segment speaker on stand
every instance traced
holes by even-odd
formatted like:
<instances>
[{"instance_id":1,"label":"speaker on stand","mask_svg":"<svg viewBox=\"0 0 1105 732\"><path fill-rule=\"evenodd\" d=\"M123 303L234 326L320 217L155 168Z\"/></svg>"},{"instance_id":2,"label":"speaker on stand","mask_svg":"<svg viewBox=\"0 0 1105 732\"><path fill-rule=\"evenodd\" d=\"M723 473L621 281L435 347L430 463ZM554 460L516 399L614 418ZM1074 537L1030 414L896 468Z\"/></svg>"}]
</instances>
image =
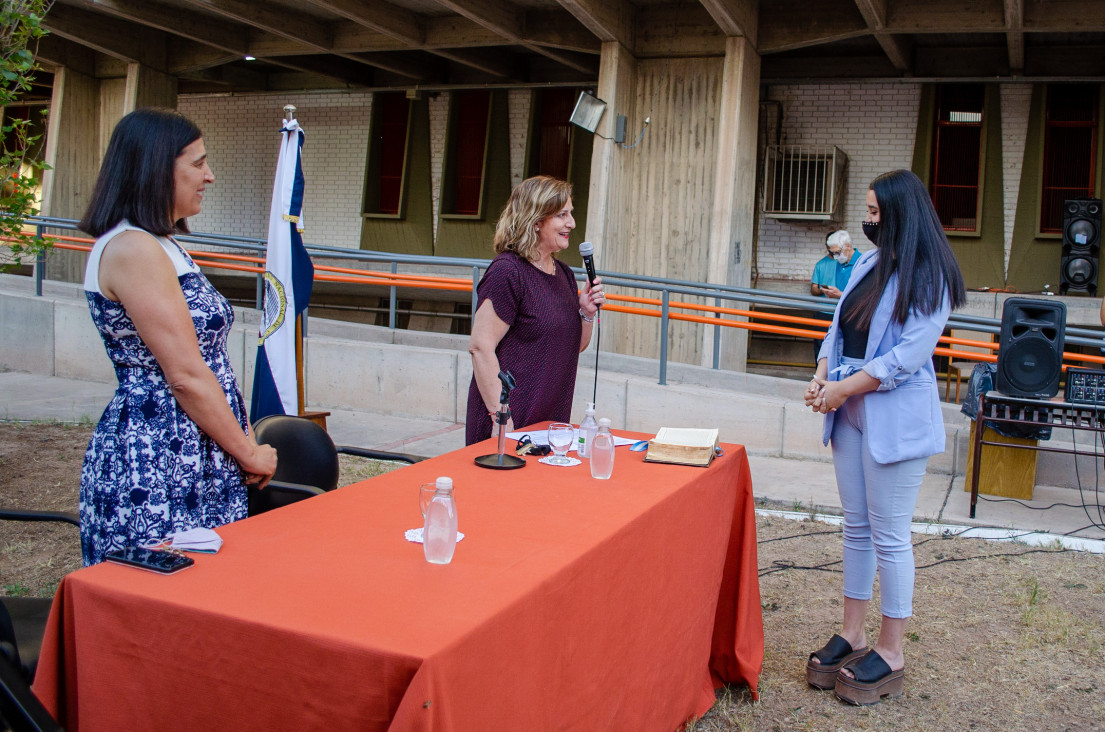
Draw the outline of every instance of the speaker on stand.
<instances>
[{"instance_id":1,"label":"speaker on stand","mask_svg":"<svg viewBox=\"0 0 1105 732\"><path fill-rule=\"evenodd\" d=\"M1100 245L1100 234L1102 219L1102 201L1093 197L1065 200L1063 212L1063 231L1060 279L1060 294L1071 292L1083 292L1096 296Z\"/></svg>"},{"instance_id":2,"label":"speaker on stand","mask_svg":"<svg viewBox=\"0 0 1105 732\"><path fill-rule=\"evenodd\" d=\"M1036 398L1052 398L1058 393L1065 336L1066 306L1062 301L1030 298L1009 298L1004 302L995 384L996 390L1009 396Z\"/></svg>"}]
</instances>

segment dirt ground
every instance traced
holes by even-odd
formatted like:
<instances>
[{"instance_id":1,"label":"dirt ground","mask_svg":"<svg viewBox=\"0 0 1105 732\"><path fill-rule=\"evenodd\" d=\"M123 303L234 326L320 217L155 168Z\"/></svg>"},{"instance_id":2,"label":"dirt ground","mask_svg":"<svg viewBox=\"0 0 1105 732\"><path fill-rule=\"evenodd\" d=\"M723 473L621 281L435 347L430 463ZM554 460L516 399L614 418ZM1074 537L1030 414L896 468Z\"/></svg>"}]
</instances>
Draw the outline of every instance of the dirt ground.
<instances>
[{"instance_id":1,"label":"dirt ground","mask_svg":"<svg viewBox=\"0 0 1105 732\"><path fill-rule=\"evenodd\" d=\"M757 521L761 595L764 616L765 656L757 703L745 688L721 689L715 708L687 728L696 732L730 730L854 730L859 729L932 730L1105 730L1105 556L957 537L916 536L917 591L906 643L907 676L904 696L872 707L853 708L804 684L805 657L837 631L841 612L840 535L838 528L819 523L760 517ZM0 505L76 510L80 465L92 426L0 423ZM50 595L62 575L79 566L79 541L76 528L11 525L0 526L0 589L5 594ZM343 464L343 483L369 476L371 466ZM878 620L874 608L868 621L869 642L876 637Z\"/></svg>"}]
</instances>

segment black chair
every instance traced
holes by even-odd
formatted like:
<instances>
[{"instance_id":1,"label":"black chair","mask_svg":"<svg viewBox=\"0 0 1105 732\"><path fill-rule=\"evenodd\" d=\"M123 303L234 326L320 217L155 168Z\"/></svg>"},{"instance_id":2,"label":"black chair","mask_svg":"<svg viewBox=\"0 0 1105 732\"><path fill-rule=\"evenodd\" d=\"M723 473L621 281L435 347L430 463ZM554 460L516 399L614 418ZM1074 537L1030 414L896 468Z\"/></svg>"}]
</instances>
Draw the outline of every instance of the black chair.
<instances>
[{"instance_id":1,"label":"black chair","mask_svg":"<svg viewBox=\"0 0 1105 732\"><path fill-rule=\"evenodd\" d=\"M57 723L33 693L29 685L22 675L18 662L12 660L4 643L0 641L0 730L12 730L12 732L63 732L63 728ZM3 603L0 601L0 616L4 614ZM0 625L4 622L1 616Z\"/></svg>"},{"instance_id":2,"label":"black chair","mask_svg":"<svg viewBox=\"0 0 1105 732\"><path fill-rule=\"evenodd\" d=\"M0 644L10 644L11 648L5 650L28 685L33 679L40 652L46 624L53 598L29 597L6 597L0 597L0 605L6 618L0 620ZM79 528L79 518L75 513L50 511L36 511L0 508L0 521L64 522ZM9 621L5 632L4 619Z\"/></svg>"},{"instance_id":3,"label":"black chair","mask_svg":"<svg viewBox=\"0 0 1105 732\"><path fill-rule=\"evenodd\" d=\"M340 472L338 454L346 454L375 460L403 462L410 464L426 459L420 456L345 446L336 446L325 429L310 419L289 415L274 415L261 419L252 426L257 442L273 446L278 452L278 464L273 478L263 491L249 491L249 515L255 515L337 488Z\"/></svg>"}]
</instances>

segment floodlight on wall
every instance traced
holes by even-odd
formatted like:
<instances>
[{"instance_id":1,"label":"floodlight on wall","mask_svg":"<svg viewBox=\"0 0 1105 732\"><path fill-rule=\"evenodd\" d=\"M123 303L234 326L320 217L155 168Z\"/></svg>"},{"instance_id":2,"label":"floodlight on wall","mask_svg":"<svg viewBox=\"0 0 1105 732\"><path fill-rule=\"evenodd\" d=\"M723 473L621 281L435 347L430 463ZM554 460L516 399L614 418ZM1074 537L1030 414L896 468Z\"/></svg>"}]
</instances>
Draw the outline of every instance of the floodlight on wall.
<instances>
[{"instance_id":1,"label":"floodlight on wall","mask_svg":"<svg viewBox=\"0 0 1105 732\"><path fill-rule=\"evenodd\" d=\"M585 91L580 94L569 121L593 134L596 130L606 106L606 102L596 97L592 93Z\"/></svg>"}]
</instances>

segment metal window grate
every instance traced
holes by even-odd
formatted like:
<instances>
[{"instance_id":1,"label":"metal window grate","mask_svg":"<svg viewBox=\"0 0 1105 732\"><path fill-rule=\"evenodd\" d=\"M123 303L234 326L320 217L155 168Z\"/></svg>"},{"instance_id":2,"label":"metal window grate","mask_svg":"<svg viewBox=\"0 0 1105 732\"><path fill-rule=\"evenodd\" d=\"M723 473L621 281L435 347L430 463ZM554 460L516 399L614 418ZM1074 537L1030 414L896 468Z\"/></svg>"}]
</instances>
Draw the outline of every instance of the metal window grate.
<instances>
[{"instance_id":1,"label":"metal window grate","mask_svg":"<svg viewBox=\"0 0 1105 732\"><path fill-rule=\"evenodd\" d=\"M764 214L768 217L782 219L824 220L834 219L842 188L847 155L837 146L813 146L773 145L767 147L765 154L765 169L762 196Z\"/></svg>"}]
</instances>

